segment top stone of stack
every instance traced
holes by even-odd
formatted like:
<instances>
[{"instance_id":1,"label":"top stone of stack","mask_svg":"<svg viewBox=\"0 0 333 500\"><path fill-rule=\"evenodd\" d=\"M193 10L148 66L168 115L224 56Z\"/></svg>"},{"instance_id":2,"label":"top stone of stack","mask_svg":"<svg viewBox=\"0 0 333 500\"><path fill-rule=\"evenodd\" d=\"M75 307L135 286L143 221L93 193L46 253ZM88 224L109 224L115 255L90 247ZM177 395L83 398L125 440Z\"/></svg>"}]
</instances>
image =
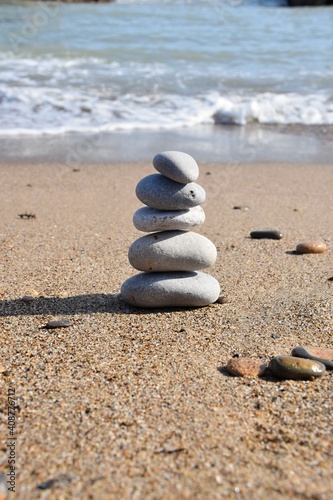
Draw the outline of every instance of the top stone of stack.
<instances>
[{"instance_id":1,"label":"top stone of stack","mask_svg":"<svg viewBox=\"0 0 333 500\"><path fill-rule=\"evenodd\" d=\"M153 159L153 166L159 173L172 180L179 183L186 184L195 181L199 175L199 167L195 160L189 155L183 152L175 151L168 151L157 154Z\"/></svg>"}]
</instances>

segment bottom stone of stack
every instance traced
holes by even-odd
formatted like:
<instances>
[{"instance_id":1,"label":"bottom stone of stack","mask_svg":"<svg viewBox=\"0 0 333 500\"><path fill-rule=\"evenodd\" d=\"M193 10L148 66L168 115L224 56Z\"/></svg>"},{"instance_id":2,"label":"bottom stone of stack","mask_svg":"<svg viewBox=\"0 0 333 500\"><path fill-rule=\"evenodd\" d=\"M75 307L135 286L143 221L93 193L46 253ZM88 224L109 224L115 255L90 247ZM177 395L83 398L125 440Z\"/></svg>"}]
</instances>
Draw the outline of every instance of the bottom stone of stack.
<instances>
[{"instance_id":1,"label":"bottom stone of stack","mask_svg":"<svg viewBox=\"0 0 333 500\"><path fill-rule=\"evenodd\" d=\"M202 272L194 271L189 272L175 271L171 272L141 273L134 276L125 281L121 288L121 295L124 301L131 305L146 308L175 307L199 307L206 306L215 302L218 298L220 294L220 286L217 280L211 276Z\"/></svg>"}]
</instances>

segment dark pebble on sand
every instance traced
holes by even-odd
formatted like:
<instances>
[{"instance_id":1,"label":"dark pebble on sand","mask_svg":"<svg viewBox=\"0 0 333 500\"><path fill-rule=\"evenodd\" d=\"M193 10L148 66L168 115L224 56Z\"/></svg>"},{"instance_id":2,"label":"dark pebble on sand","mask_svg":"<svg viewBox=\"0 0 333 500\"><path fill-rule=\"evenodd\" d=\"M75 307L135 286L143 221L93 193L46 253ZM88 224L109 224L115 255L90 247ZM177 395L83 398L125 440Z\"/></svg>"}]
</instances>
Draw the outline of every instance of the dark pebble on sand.
<instances>
[{"instance_id":1,"label":"dark pebble on sand","mask_svg":"<svg viewBox=\"0 0 333 500\"><path fill-rule=\"evenodd\" d=\"M278 356L271 359L268 366L271 373L278 378L298 380L310 380L322 376L326 369L324 364L313 360L290 356Z\"/></svg>"},{"instance_id":2,"label":"dark pebble on sand","mask_svg":"<svg viewBox=\"0 0 333 500\"><path fill-rule=\"evenodd\" d=\"M69 320L64 319L62 320L56 320L48 322L45 326L44 326L41 328L49 329L64 328L69 327L73 325L73 322Z\"/></svg>"},{"instance_id":3,"label":"dark pebble on sand","mask_svg":"<svg viewBox=\"0 0 333 500\"><path fill-rule=\"evenodd\" d=\"M24 302L29 303L34 301L35 299L35 297L29 295L25 295L23 296L22 296L21 300Z\"/></svg>"},{"instance_id":4,"label":"dark pebble on sand","mask_svg":"<svg viewBox=\"0 0 333 500\"><path fill-rule=\"evenodd\" d=\"M281 232L277 230L269 229L265 230L260 230L252 231L250 234L251 238L258 239L269 239L280 240L283 236Z\"/></svg>"},{"instance_id":5,"label":"dark pebble on sand","mask_svg":"<svg viewBox=\"0 0 333 500\"><path fill-rule=\"evenodd\" d=\"M331 349L320 347L302 346L298 346L292 350L292 356L309 359L321 362L325 365L327 369L333 369L333 349Z\"/></svg>"}]
</instances>

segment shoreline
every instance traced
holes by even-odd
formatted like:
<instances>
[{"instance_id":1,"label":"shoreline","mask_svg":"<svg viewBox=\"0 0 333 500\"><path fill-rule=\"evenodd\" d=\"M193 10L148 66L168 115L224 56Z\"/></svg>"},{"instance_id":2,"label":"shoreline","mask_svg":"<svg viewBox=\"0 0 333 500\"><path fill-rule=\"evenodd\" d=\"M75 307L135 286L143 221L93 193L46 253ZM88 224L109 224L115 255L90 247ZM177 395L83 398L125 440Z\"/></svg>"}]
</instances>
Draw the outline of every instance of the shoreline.
<instances>
[{"instance_id":1,"label":"shoreline","mask_svg":"<svg viewBox=\"0 0 333 500\"><path fill-rule=\"evenodd\" d=\"M257 500L307 498L329 500L333 486L332 394L332 371L327 371L321 379L310 381L278 380L268 375L258 379L231 377L225 370L228 359L238 355L266 361L276 355L289 354L296 345L332 346L332 260L332 214L330 207L333 165L274 164L274 169L264 164L238 165L200 164L199 182L207 192L205 224L195 229L215 243L219 254L215 266L204 271L218 279L227 302L190 310L142 310L125 305L118 296L122 282L135 273L126 258L129 245L142 234L132 226L132 214L141 205L134 195L135 186L142 177L153 172L152 163L81 165L77 171L60 164L0 165L1 222L0 261L3 278L0 288L1 358L0 388L5 396L9 387L15 388L17 427L16 491L19 497L89 498L173 498L243 498ZM296 255L292 252L299 241L322 238L330 248L322 255ZM270 227L283 231L282 240L254 240L248 237L251 230ZM61 318L72 320L72 327L54 330L42 329L46 322ZM26 212L37 217L24 220L17 215ZM234 210L234 205L247 205L249 210ZM7 473L6 461L1 462L0 472ZM24 295L34 296L32 302L21 301ZM7 436L2 435L2 445L5 450ZM6 397L1 404L6 415Z\"/></svg>"},{"instance_id":2,"label":"shoreline","mask_svg":"<svg viewBox=\"0 0 333 500\"><path fill-rule=\"evenodd\" d=\"M0 163L18 164L23 163L58 163L74 167L81 164L134 163L150 161L156 151L175 150L186 151L202 163L275 163L328 164L332 163L333 145L333 126L267 125L252 124L247 126L207 125L169 130L140 130L108 132L102 130L95 133L68 133L61 135L36 136L32 135L0 136L1 159Z\"/></svg>"}]
</instances>

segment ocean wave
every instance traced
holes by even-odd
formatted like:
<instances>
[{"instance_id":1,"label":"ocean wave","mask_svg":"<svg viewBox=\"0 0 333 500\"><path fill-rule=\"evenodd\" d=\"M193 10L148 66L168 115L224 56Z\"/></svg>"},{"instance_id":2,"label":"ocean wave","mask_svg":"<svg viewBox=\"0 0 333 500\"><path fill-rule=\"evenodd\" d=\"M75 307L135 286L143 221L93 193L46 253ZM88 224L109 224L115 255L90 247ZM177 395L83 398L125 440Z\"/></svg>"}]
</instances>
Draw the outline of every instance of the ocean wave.
<instances>
[{"instance_id":1,"label":"ocean wave","mask_svg":"<svg viewBox=\"0 0 333 500\"><path fill-rule=\"evenodd\" d=\"M240 98L236 96L232 99L226 98L222 98L217 110L213 116L215 123L245 125L249 123L255 122L263 124L291 124L314 125L333 124L333 100L327 96L321 95L274 94L270 93L265 93L249 98Z\"/></svg>"},{"instance_id":2,"label":"ocean wave","mask_svg":"<svg viewBox=\"0 0 333 500\"><path fill-rule=\"evenodd\" d=\"M172 94L141 94L129 93L124 95L102 96L79 89L75 92L58 89L33 87L27 88L13 87L5 89L0 87L0 135L10 135L15 133L36 134L62 134L68 132L95 132L99 130L112 131L122 130L129 131L136 129L173 129L181 127L192 127L199 124L212 123L221 125L230 124L241 126L254 122L262 124L289 124L318 125L333 124L333 96L321 93L304 95L294 94L263 93L255 95L243 95L231 93L221 94L215 92L194 96L184 96Z\"/></svg>"}]
</instances>

